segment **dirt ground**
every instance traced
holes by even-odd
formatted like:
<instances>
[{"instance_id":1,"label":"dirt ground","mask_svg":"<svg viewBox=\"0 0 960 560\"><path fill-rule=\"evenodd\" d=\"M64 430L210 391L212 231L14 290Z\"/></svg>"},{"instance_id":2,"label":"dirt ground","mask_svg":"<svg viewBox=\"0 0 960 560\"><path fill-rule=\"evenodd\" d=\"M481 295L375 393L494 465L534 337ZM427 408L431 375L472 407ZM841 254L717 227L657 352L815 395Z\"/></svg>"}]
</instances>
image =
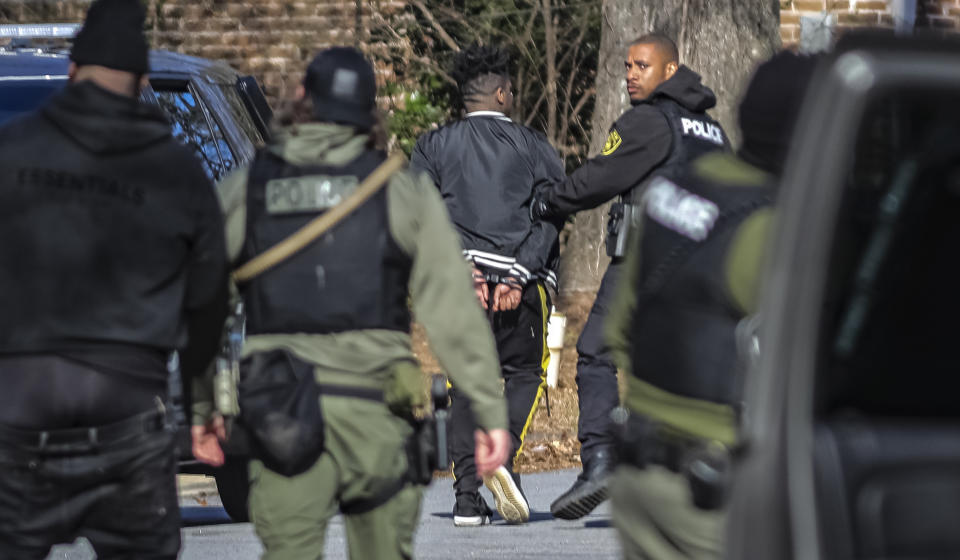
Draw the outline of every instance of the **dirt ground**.
<instances>
[{"instance_id":1,"label":"dirt ground","mask_svg":"<svg viewBox=\"0 0 960 560\"><path fill-rule=\"evenodd\" d=\"M525 442L523 452L514 467L521 473L580 467L579 454L580 445L577 436L578 401L575 381L577 354L575 346L594 299L595 293L576 293L559 297L556 306L557 310L566 315L567 319L558 383L540 402ZM424 370L428 372L442 371L430 351L423 331L419 326L415 326L413 335L414 351ZM550 412L548 416L546 402L548 397Z\"/></svg>"}]
</instances>

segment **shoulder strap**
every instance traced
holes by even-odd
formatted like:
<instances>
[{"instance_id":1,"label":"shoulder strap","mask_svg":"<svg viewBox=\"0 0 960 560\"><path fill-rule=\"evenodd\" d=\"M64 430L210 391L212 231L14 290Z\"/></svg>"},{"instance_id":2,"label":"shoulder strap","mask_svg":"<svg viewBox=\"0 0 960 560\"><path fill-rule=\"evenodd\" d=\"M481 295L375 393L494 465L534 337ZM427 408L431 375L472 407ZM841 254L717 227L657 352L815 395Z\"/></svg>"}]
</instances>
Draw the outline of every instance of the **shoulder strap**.
<instances>
[{"instance_id":1,"label":"shoulder strap","mask_svg":"<svg viewBox=\"0 0 960 560\"><path fill-rule=\"evenodd\" d=\"M234 270L232 275L235 282L240 283L246 282L260 275L298 252L335 226L365 202L385 185L392 175L404 165L405 159L401 154L394 154L378 167L359 185L355 191L340 204L314 219L285 239Z\"/></svg>"}]
</instances>

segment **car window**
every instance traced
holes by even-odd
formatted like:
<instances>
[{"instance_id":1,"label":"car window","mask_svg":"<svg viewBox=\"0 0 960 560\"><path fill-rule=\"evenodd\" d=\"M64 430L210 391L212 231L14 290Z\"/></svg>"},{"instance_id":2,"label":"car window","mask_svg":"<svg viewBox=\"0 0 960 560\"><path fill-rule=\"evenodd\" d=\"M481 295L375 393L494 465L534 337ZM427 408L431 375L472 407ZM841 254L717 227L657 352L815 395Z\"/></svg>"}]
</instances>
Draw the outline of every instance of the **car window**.
<instances>
[{"instance_id":1,"label":"car window","mask_svg":"<svg viewBox=\"0 0 960 560\"><path fill-rule=\"evenodd\" d=\"M956 91L916 90L881 94L867 107L852 155L830 260L817 385L818 403L821 412L851 409L869 414L923 416L941 415L960 416L956 400L960 384L960 329L956 328L960 317L960 182L960 111Z\"/></svg>"},{"instance_id":2,"label":"car window","mask_svg":"<svg viewBox=\"0 0 960 560\"><path fill-rule=\"evenodd\" d=\"M67 84L65 80L19 80L0 80L0 124L20 114L34 110L41 106L53 93L63 88Z\"/></svg>"},{"instance_id":3,"label":"car window","mask_svg":"<svg viewBox=\"0 0 960 560\"><path fill-rule=\"evenodd\" d=\"M162 110L170 117L175 138L194 149L210 178L216 181L236 166L237 160L225 137L219 124L202 103L201 99L192 88L185 84L181 87L170 88L154 85L157 102Z\"/></svg>"},{"instance_id":4,"label":"car window","mask_svg":"<svg viewBox=\"0 0 960 560\"><path fill-rule=\"evenodd\" d=\"M244 133L256 147L263 147L264 140L261 134L242 100L238 94L235 87L223 85L221 85L220 89L229 106L235 121Z\"/></svg>"}]
</instances>

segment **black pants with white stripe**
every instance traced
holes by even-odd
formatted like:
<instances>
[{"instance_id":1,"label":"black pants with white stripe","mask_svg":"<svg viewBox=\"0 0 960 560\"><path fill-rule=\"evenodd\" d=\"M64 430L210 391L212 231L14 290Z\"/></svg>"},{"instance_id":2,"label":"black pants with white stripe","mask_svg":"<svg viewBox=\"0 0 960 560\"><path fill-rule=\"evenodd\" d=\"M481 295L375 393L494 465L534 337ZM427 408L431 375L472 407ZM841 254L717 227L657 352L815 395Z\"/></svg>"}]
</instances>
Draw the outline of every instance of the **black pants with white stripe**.
<instances>
[{"instance_id":1,"label":"black pants with white stripe","mask_svg":"<svg viewBox=\"0 0 960 560\"><path fill-rule=\"evenodd\" d=\"M513 460L519 455L526 435L545 387L545 371L549 354L546 344L546 327L550 311L550 296L540 282L530 282L524 289L521 303L516 310L494 313L492 326L501 365L505 395L508 405L508 419L513 449L506 467L511 468ZM457 494L477 491L482 482L477 479L474 458L474 433L476 426L469 407L469 400L453 386L451 390L451 425L449 443L450 453L454 463L455 487Z\"/></svg>"}]
</instances>

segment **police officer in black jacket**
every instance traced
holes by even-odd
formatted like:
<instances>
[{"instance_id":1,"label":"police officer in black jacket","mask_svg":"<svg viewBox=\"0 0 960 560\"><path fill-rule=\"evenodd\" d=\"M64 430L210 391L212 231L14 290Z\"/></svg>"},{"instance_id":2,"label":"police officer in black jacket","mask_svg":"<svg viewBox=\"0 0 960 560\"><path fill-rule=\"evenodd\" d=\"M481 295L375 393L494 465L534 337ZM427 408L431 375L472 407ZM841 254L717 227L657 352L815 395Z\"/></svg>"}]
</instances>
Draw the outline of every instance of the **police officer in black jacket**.
<instances>
[{"instance_id":1,"label":"police officer in black jacket","mask_svg":"<svg viewBox=\"0 0 960 560\"><path fill-rule=\"evenodd\" d=\"M85 535L100 558L177 558L180 542L173 434L167 429L162 405L167 396L169 355L178 349L185 376L202 370L215 354L226 309L226 271L222 219L213 188L196 157L172 137L169 123L159 109L138 102L138 91L148 70L148 49L143 33L144 9L138 0L99 0L93 4L72 48L69 85L38 111L7 123L0 133L0 381L0 558L45 558L52 545Z\"/></svg>"},{"instance_id":2,"label":"police officer in black jacket","mask_svg":"<svg viewBox=\"0 0 960 560\"><path fill-rule=\"evenodd\" d=\"M642 187L654 173L668 174L679 169L698 156L711 151L726 149L728 142L722 128L705 113L717 103L713 92L702 84L699 75L680 63L676 45L666 36L654 33L640 38L631 43L626 61L627 88L633 107L614 122L602 152L573 173L562 184L540 191L531 208L535 217L554 218L597 206L619 195L620 201L612 207L607 242L608 253L613 259L602 281L589 317L578 341L577 377L580 413L578 426L583 471L571 488L552 503L551 512L561 519L577 519L587 514L607 497L607 480L613 466L613 442L610 430L610 414L618 403L617 371L603 339L603 325L620 271L625 250L629 224L637 208Z\"/></svg>"},{"instance_id":3,"label":"police officer in black jacket","mask_svg":"<svg viewBox=\"0 0 960 560\"><path fill-rule=\"evenodd\" d=\"M564 172L559 158L544 136L510 120L513 101L507 55L498 49L473 44L458 55L454 71L467 113L465 118L420 137L411 158L411 168L425 171L438 187L460 237L464 255L474 268L475 288L480 302L490 313L504 380L513 452L506 465L484 481L493 494L499 514L509 523L523 523L529 519L529 508L511 464L519 453L545 384L544 369L549 358L545 336L551 301L545 286L556 288L555 267L559 252L557 226L547 221L532 221L528 208L535 190L563 180ZM481 496L472 454L474 423L463 395L453 387L451 449L454 466L456 497L453 522L458 526L482 525L491 513Z\"/></svg>"}]
</instances>

